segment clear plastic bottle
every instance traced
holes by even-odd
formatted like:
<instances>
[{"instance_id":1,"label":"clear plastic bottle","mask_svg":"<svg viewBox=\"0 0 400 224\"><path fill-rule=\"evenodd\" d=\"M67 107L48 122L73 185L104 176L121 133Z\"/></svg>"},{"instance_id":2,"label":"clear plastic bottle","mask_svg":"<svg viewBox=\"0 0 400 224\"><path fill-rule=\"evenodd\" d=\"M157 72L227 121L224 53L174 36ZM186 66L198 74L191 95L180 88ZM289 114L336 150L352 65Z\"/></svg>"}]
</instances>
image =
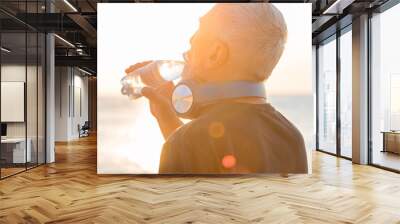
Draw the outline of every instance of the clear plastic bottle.
<instances>
[{"instance_id":1,"label":"clear plastic bottle","mask_svg":"<svg viewBox=\"0 0 400 224\"><path fill-rule=\"evenodd\" d=\"M180 61L168 60L156 60L127 74L121 81L122 87L121 92L123 95L127 95L130 99L136 99L142 96L141 91L144 86L149 86L155 88L157 88L166 82L171 81L178 79L181 75L184 67L184 62Z\"/></svg>"}]
</instances>

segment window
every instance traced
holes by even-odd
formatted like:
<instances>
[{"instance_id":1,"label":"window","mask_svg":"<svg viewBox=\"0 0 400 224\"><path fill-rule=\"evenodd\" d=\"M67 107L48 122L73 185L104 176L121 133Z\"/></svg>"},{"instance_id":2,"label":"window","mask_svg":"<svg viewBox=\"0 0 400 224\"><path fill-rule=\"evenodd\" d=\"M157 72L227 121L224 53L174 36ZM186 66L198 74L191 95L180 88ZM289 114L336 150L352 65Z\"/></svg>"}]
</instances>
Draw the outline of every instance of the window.
<instances>
[{"instance_id":1,"label":"window","mask_svg":"<svg viewBox=\"0 0 400 224\"><path fill-rule=\"evenodd\" d=\"M400 94L400 73L396 74L390 74L390 130L392 130L396 131L400 130L400 98L399 100Z\"/></svg>"},{"instance_id":2,"label":"window","mask_svg":"<svg viewBox=\"0 0 400 224\"><path fill-rule=\"evenodd\" d=\"M324 151L332 153L336 153L336 39L336 35L329 40L325 43L319 46L318 51L318 113L318 149Z\"/></svg>"},{"instance_id":3,"label":"window","mask_svg":"<svg viewBox=\"0 0 400 224\"><path fill-rule=\"evenodd\" d=\"M371 134L372 146L370 154L370 159L373 164L396 170L400 170L400 80L400 64L398 60L400 49L400 34L398 31L398 23L400 20L400 4L399 4L381 13L374 14L371 20L371 53L372 65L371 78L371 97L370 101L371 107L370 115L371 123Z\"/></svg>"},{"instance_id":4,"label":"window","mask_svg":"<svg viewBox=\"0 0 400 224\"><path fill-rule=\"evenodd\" d=\"M352 38L351 25L342 32L340 39L340 154L345 157L352 158Z\"/></svg>"}]
</instances>

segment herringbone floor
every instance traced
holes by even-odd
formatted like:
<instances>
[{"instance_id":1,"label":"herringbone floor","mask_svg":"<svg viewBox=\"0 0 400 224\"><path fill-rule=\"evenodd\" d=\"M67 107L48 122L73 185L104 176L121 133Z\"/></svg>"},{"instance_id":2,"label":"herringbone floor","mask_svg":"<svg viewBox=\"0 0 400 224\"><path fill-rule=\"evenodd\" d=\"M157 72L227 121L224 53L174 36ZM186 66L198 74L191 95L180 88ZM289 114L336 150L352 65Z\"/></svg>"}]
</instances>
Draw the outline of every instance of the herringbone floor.
<instances>
[{"instance_id":1,"label":"herringbone floor","mask_svg":"<svg viewBox=\"0 0 400 224\"><path fill-rule=\"evenodd\" d=\"M178 223L374 223L400 223L400 175L367 166L352 165L351 162L320 153L314 153L313 175L295 175L287 177L273 176L207 177L158 177L120 176L97 176L96 171L96 138L90 137L80 141L57 145L57 163L43 166L4 180L0 181L0 223Z\"/></svg>"}]
</instances>

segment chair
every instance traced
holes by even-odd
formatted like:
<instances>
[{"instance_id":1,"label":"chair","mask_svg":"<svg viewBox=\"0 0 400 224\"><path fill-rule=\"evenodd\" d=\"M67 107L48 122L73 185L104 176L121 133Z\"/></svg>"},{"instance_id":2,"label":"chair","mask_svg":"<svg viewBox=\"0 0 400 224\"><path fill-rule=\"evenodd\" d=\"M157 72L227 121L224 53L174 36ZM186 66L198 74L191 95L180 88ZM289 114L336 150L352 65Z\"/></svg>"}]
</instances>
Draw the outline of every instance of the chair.
<instances>
[{"instance_id":1,"label":"chair","mask_svg":"<svg viewBox=\"0 0 400 224\"><path fill-rule=\"evenodd\" d=\"M79 138L83 137L87 137L89 134L90 125L89 121L85 121L85 122L80 128L80 125L78 125L79 137Z\"/></svg>"}]
</instances>

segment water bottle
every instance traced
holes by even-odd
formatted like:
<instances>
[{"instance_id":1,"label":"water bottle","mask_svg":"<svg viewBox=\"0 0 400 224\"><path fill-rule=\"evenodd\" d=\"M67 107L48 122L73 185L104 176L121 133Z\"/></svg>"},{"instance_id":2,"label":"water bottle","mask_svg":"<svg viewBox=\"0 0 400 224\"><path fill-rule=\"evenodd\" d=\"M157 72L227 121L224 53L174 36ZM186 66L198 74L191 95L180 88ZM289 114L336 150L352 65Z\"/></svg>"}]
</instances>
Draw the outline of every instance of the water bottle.
<instances>
[{"instance_id":1,"label":"water bottle","mask_svg":"<svg viewBox=\"0 0 400 224\"><path fill-rule=\"evenodd\" d=\"M121 81L122 87L121 92L123 95L127 95L130 99L136 99L142 96L141 91L144 86L149 86L155 88L157 88L169 81L177 80L181 76L184 66L184 62L180 61L168 60L156 60L127 74Z\"/></svg>"}]
</instances>

